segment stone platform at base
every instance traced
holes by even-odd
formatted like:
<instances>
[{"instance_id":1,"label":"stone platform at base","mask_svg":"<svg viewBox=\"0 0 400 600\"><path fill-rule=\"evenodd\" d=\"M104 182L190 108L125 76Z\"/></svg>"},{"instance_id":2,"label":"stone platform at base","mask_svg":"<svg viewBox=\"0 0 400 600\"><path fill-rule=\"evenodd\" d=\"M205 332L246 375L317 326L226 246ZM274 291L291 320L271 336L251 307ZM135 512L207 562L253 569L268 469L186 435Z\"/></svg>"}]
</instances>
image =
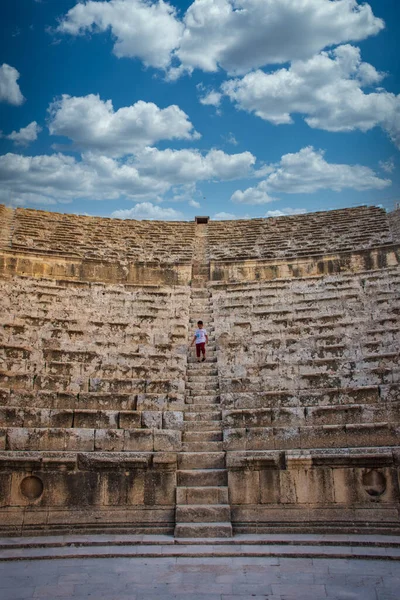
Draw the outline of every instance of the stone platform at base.
<instances>
[{"instance_id":1,"label":"stone platform at base","mask_svg":"<svg viewBox=\"0 0 400 600\"><path fill-rule=\"evenodd\" d=\"M181 557L194 558L247 557L262 558L275 557L298 558L336 558L357 559L400 560L400 536L348 534L344 535L322 534L289 534L251 535L239 534L228 540L224 538L192 538L178 539L165 535L74 535L35 537L16 537L0 538L0 561L26 561L33 560L93 558L154 558Z\"/></svg>"}]
</instances>

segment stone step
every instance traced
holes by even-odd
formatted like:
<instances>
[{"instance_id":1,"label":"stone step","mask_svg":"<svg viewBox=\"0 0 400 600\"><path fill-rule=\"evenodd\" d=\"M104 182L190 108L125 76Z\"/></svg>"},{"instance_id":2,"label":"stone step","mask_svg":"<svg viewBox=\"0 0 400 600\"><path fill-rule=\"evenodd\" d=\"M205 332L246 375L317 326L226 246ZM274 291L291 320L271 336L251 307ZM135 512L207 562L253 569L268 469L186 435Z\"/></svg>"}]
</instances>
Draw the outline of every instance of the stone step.
<instances>
[{"instance_id":1,"label":"stone step","mask_svg":"<svg viewBox=\"0 0 400 600\"><path fill-rule=\"evenodd\" d=\"M218 431L218 430L222 431L222 421L215 421L199 422L185 421L183 424L183 431Z\"/></svg>"},{"instance_id":2,"label":"stone step","mask_svg":"<svg viewBox=\"0 0 400 600\"><path fill-rule=\"evenodd\" d=\"M190 487L227 486L228 482L228 477L226 469L189 469L187 470L181 470L177 471L177 485Z\"/></svg>"},{"instance_id":3,"label":"stone step","mask_svg":"<svg viewBox=\"0 0 400 600\"><path fill-rule=\"evenodd\" d=\"M203 405L220 403L220 395L213 395L203 394L201 395L191 394L186 396L185 401L186 404L197 405L201 404Z\"/></svg>"},{"instance_id":4,"label":"stone step","mask_svg":"<svg viewBox=\"0 0 400 600\"><path fill-rule=\"evenodd\" d=\"M192 402L186 400L189 398L193 398L197 401L193 403L201 403L201 397L209 398L211 396L219 396L219 388L213 389L200 389L197 388L193 389L185 389L185 402L190 403Z\"/></svg>"},{"instance_id":5,"label":"stone step","mask_svg":"<svg viewBox=\"0 0 400 600\"><path fill-rule=\"evenodd\" d=\"M230 522L223 522L219 523L176 523L174 536L177 538L228 538L232 537L232 526Z\"/></svg>"},{"instance_id":6,"label":"stone step","mask_svg":"<svg viewBox=\"0 0 400 600\"><path fill-rule=\"evenodd\" d=\"M218 408L220 409L220 405L218 401L217 401L213 403L188 403L184 405L184 410L186 410L192 412L211 412L216 411L217 407Z\"/></svg>"},{"instance_id":7,"label":"stone step","mask_svg":"<svg viewBox=\"0 0 400 600\"><path fill-rule=\"evenodd\" d=\"M212 431L183 431L182 438L184 443L195 442L201 443L208 442L218 442L222 441L223 437L222 431L216 431L210 430Z\"/></svg>"},{"instance_id":8,"label":"stone step","mask_svg":"<svg viewBox=\"0 0 400 600\"><path fill-rule=\"evenodd\" d=\"M217 421L222 419L222 415L221 410L215 411L202 411L190 412L186 411L184 414L184 421L195 421L200 422L213 421Z\"/></svg>"},{"instance_id":9,"label":"stone step","mask_svg":"<svg viewBox=\"0 0 400 600\"><path fill-rule=\"evenodd\" d=\"M187 375L194 375L198 374L205 375L218 376L218 370L215 365L211 365L206 363L196 363L187 365L187 369L186 371Z\"/></svg>"},{"instance_id":10,"label":"stone step","mask_svg":"<svg viewBox=\"0 0 400 600\"><path fill-rule=\"evenodd\" d=\"M223 441L203 441L201 442L187 442L182 444L182 451L191 453L196 452L214 452L223 451Z\"/></svg>"},{"instance_id":11,"label":"stone step","mask_svg":"<svg viewBox=\"0 0 400 600\"><path fill-rule=\"evenodd\" d=\"M207 373L196 372L194 373L187 374L187 378L186 379L187 383L209 383L207 384L215 383L213 384L218 383L219 379L218 380L218 375L211 375Z\"/></svg>"},{"instance_id":12,"label":"stone step","mask_svg":"<svg viewBox=\"0 0 400 600\"><path fill-rule=\"evenodd\" d=\"M217 358L214 354L210 356L208 353L206 356L206 359L203 364L208 363L215 363L217 362ZM198 362L196 357L194 356L189 356L188 359L188 364L197 364Z\"/></svg>"},{"instance_id":13,"label":"stone step","mask_svg":"<svg viewBox=\"0 0 400 600\"><path fill-rule=\"evenodd\" d=\"M203 504L207 505L220 504L228 504L229 500L229 491L228 486L211 486L207 487L177 487L177 493L176 502L180 505L186 504L190 505L194 504L195 505Z\"/></svg>"},{"instance_id":14,"label":"stone step","mask_svg":"<svg viewBox=\"0 0 400 600\"><path fill-rule=\"evenodd\" d=\"M225 504L210 505L198 504L200 505L192 504L187 505L176 505L176 522L197 523L223 522L230 521L231 516L230 511L230 506Z\"/></svg>"},{"instance_id":15,"label":"stone step","mask_svg":"<svg viewBox=\"0 0 400 600\"><path fill-rule=\"evenodd\" d=\"M180 452L178 455L178 469L182 470L225 469L225 452L213 452L207 451L205 452Z\"/></svg>"}]
</instances>

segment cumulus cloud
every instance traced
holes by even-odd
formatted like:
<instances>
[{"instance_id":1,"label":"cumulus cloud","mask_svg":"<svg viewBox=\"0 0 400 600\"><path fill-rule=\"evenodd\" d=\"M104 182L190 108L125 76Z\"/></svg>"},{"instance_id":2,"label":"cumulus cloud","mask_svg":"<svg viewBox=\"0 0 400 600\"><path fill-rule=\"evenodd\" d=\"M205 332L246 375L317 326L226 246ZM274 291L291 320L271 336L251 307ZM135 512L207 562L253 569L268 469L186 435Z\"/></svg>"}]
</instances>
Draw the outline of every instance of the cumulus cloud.
<instances>
[{"instance_id":1,"label":"cumulus cloud","mask_svg":"<svg viewBox=\"0 0 400 600\"><path fill-rule=\"evenodd\" d=\"M393 172L395 168L395 165L394 158L392 157L386 161L379 161L379 167L384 171L389 174Z\"/></svg>"},{"instance_id":2,"label":"cumulus cloud","mask_svg":"<svg viewBox=\"0 0 400 600\"><path fill-rule=\"evenodd\" d=\"M194 0L180 21L175 10L168 2L147 0L82 1L71 9L60 22L58 31L66 34L79 35L89 32L104 32L110 29L115 39L114 52L117 56L139 58L147 65L159 68L168 68L172 60L171 79L177 78L184 72L198 68L206 72L214 72L221 68L230 73L241 74L268 64L279 64L295 59L306 59L326 47L346 42L362 40L381 31L384 27L383 21L375 17L368 3L359 4L356 0L270 0Z\"/></svg>"},{"instance_id":3,"label":"cumulus cloud","mask_svg":"<svg viewBox=\"0 0 400 600\"><path fill-rule=\"evenodd\" d=\"M330 52L323 52L305 61L294 60L289 68L284 68L268 74L260 70L255 71L242 78L238 78L227 81L222 85L222 90L239 108L255 114L261 118L275 124L292 124L292 114L305 114L305 120L309 126L335 132L356 130L367 131L378 125L384 128L396 144L400 146L400 97L379 88L370 93L365 93L362 88L379 84L383 77L372 65L362 62L359 49L350 45L343 45Z\"/></svg>"},{"instance_id":4,"label":"cumulus cloud","mask_svg":"<svg viewBox=\"0 0 400 600\"><path fill-rule=\"evenodd\" d=\"M19 107L25 101L17 82L20 76L19 72L13 67L7 64L3 64L0 68L0 102L11 104Z\"/></svg>"},{"instance_id":5,"label":"cumulus cloud","mask_svg":"<svg viewBox=\"0 0 400 600\"><path fill-rule=\"evenodd\" d=\"M249 188L244 191L237 190L230 199L235 203L254 204L263 204L271 201L270 194L281 193L313 193L323 189L327 189L339 192L344 189L352 189L358 191L363 191L371 189L383 189L392 184L390 180L379 178L372 169L364 166L330 163L326 161L322 150L316 151L312 146L301 149L298 153L291 153L283 156L278 164L274 165L273 171L258 186Z\"/></svg>"},{"instance_id":6,"label":"cumulus cloud","mask_svg":"<svg viewBox=\"0 0 400 600\"><path fill-rule=\"evenodd\" d=\"M267 211L265 215L265 217L275 217L288 216L304 214L307 212L305 208L300 208L294 209L289 207L281 210L275 210Z\"/></svg>"},{"instance_id":7,"label":"cumulus cloud","mask_svg":"<svg viewBox=\"0 0 400 600\"><path fill-rule=\"evenodd\" d=\"M165 68L169 66L173 50L178 46L183 29L183 25L176 17L176 11L168 2L147 0L111 0L109 1L91 1L81 2L72 7L58 25L57 30L62 33L73 35L81 35L87 32L99 33L110 30L115 40L114 53L117 57L139 58L147 66L152 66L158 68Z\"/></svg>"},{"instance_id":8,"label":"cumulus cloud","mask_svg":"<svg viewBox=\"0 0 400 600\"><path fill-rule=\"evenodd\" d=\"M164 109L159 108L155 103L139 101L131 106L114 111L111 100L104 101L97 95L90 94L84 97L73 97L65 95L50 105L49 112L49 130L52 135L59 135L67 137L80 149L93 151L113 156L121 156L134 152L140 147L153 144L161 140L181 139L192 140L200 137L193 127L187 115L177 105L171 105Z\"/></svg>"},{"instance_id":9,"label":"cumulus cloud","mask_svg":"<svg viewBox=\"0 0 400 600\"><path fill-rule=\"evenodd\" d=\"M214 220L232 220L237 219L237 216L231 213L222 211L215 214L213 217Z\"/></svg>"},{"instance_id":10,"label":"cumulus cloud","mask_svg":"<svg viewBox=\"0 0 400 600\"><path fill-rule=\"evenodd\" d=\"M161 180L166 180L174 184L184 184L204 180L231 180L249 176L256 159L250 152L245 152L231 155L214 149L204 155L196 150L175 150L171 149L161 150L154 148L147 148L135 157L135 164L140 172L150 177L156 177Z\"/></svg>"},{"instance_id":11,"label":"cumulus cloud","mask_svg":"<svg viewBox=\"0 0 400 600\"><path fill-rule=\"evenodd\" d=\"M200 202L194 200L194 199L190 199L192 200L189 200L188 204L192 207L196 208L200 208L201 205Z\"/></svg>"},{"instance_id":12,"label":"cumulus cloud","mask_svg":"<svg viewBox=\"0 0 400 600\"><path fill-rule=\"evenodd\" d=\"M210 180L227 180L250 174L255 157L248 152L239 154L229 155L219 151L213 150L204 155L195 150L157 150L153 148L146 148L142 153L128 159L116 159L111 157L88 152L82 155L82 160L78 161L73 157L61 154L32 156L25 156L9 153L0 157L0 202L10 203L10 196L22 204L29 203L30 194L63 202L81 198L97 200L105 200L122 198L161 201L163 196L176 186L187 186L182 190L187 201L189 193L194 193L196 182Z\"/></svg>"},{"instance_id":13,"label":"cumulus cloud","mask_svg":"<svg viewBox=\"0 0 400 600\"><path fill-rule=\"evenodd\" d=\"M349 41L361 40L382 30L384 26L383 21L374 16L368 4L358 4L356 0L337 0L333 3L329 0L285 0L195 0L188 10L184 18L185 28L177 54L183 66L190 70L196 67L208 72L217 71L219 66L230 73L242 74L267 64L277 64L300 58L304 59L311 56L325 47Z\"/></svg>"},{"instance_id":14,"label":"cumulus cloud","mask_svg":"<svg viewBox=\"0 0 400 600\"><path fill-rule=\"evenodd\" d=\"M183 216L181 212L171 208L166 208L155 205L150 202L143 202L135 205L133 208L124 210L116 210L111 215L112 217L122 219L133 219L156 220L182 220Z\"/></svg>"},{"instance_id":15,"label":"cumulus cloud","mask_svg":"<svg viewBox=\"0 0 400 600\"><path fill-rule=\"evenodd\" d=\"M222 98L222 94L218 92L214 91L210 91L210 92L203 96L199 99L201 104L205 105L209 105L217 107L219 106Z\"/></svg>"},{"instance_id":16,"label":"cumulus cloud","mask_svg":"<svg viewBox=\"0 0 400 600\"><path fill-rule=\"evenodd\" d=\"M13 141L17 145L26 146L37 139L38 135L43 129L34 121L24 128L22 128L18 131L13 131L11 134L4 136L5 138Z\"/></svg>"}]
</instances>

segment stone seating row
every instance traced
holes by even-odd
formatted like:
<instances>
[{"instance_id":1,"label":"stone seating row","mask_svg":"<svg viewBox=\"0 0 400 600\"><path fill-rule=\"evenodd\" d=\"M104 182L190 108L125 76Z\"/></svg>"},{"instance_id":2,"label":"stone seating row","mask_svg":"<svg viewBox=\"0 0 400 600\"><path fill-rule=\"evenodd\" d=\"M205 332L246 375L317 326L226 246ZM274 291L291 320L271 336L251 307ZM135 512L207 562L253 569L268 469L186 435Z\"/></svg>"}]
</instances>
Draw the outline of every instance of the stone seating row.
<instances>
[{"instance_id":1,"label":"stone seating row","mask_svg":"<svg viewBox=\"0 0 400 600\"><path fill-rule=\"evenodd\" d=\"M181 431L168 429L126 429L58 428L23 428L13 427L0 429L0 448L4 451L17 451L21 452L30 451L85 452L126 452L179 451L181 447Z\"/></svg>"},{"instance_id":2,"label":"stone seating row","mask_svg":"<svg viewBox=\"0 0 400 600\"><path fill-rule=\"evenodd\" d=\"M225 451L302 449L307 450L313 448L355 448L362 447L397 446L400 433L400 423L373 422L369 423L341 424L282 427L262 427L223 429L223 443Z\"/></svg>"},{"instance_id":3,"label":"stone seating row","mask_svg":"<svg viewBox=\"0 0 400 600\"><path fill-rule=\"evenodd\" d=\"M185 400L184 394L174 393L143 393L135 394L125 393L83 392L77 393L53 391L30 390L14 388L0 388L0 404L3 408L8 407L30 409L28 408L55 410L94 410L119 411L155 411L182 410Z\"/></svg>"},{"instance_id":4,"label":"stone seating row","mask_svg":"<svg viewBox=\"0 0 400 600\"><path fill-rule=\"evenodd\" d=\"M277 218L218 222L211 221L208 226L209 254L210 258L215 260L253 258L285 258L360 249L391 243L393 239L389 227L388 219L385 210L374 207L360 207L353 209L349 209Z\"/></svg>"},{"instance_id":5,"label":"stone seating row","mask_svg":"<svg viewBox=\"0 0 400 600\"><path fill-rule=\"evenodd\" d=\"M165 411L157 410L134 410L136 411L79 408L81 409L53 409L32 407L22 408L3 405L0 409L0 428L16 427L35 428L75 428L112 429L182 429L183 421L183 412L175 409Z\"/></svg>"},{"instance_id":6,"label":"stone seating row","mask_svg":"<svg viewBox=\"0 0 400 600\"><path fill-rule=\"evenodd\" d=\"M32 252L49 252L77 256L92 259L113 260L183 262L191 260L193 253L194 223L120 220L53 213L23 209L16 209L13 216L13 228L11 242L14 249Z\"/></svg>"}]
</instances>

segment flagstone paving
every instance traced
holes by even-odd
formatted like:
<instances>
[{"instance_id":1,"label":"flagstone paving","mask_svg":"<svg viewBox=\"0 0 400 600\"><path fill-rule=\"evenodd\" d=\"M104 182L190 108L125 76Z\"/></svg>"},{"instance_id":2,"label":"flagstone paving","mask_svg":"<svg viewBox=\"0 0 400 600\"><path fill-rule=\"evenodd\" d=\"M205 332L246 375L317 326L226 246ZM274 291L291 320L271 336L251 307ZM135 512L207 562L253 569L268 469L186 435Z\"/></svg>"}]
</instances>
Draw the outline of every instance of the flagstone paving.
<instances>
[{"instance_id":1,"label":"flagstone paving","mask_svg":"<svg viewBox=\"0 0 400 600\"><path fill-rule=\"evenodd\" d=\"M150 600L158 598L167 600L400 600L400 569L398 561L376 560L290 558L272 557L205 557L201 558L183 557L156 557L148 558L66 559L14 561L0 563L0 599L5 600L64 600L69 598L75 600L93 599L120 600Z\"/></svg>"}]
</instances>

